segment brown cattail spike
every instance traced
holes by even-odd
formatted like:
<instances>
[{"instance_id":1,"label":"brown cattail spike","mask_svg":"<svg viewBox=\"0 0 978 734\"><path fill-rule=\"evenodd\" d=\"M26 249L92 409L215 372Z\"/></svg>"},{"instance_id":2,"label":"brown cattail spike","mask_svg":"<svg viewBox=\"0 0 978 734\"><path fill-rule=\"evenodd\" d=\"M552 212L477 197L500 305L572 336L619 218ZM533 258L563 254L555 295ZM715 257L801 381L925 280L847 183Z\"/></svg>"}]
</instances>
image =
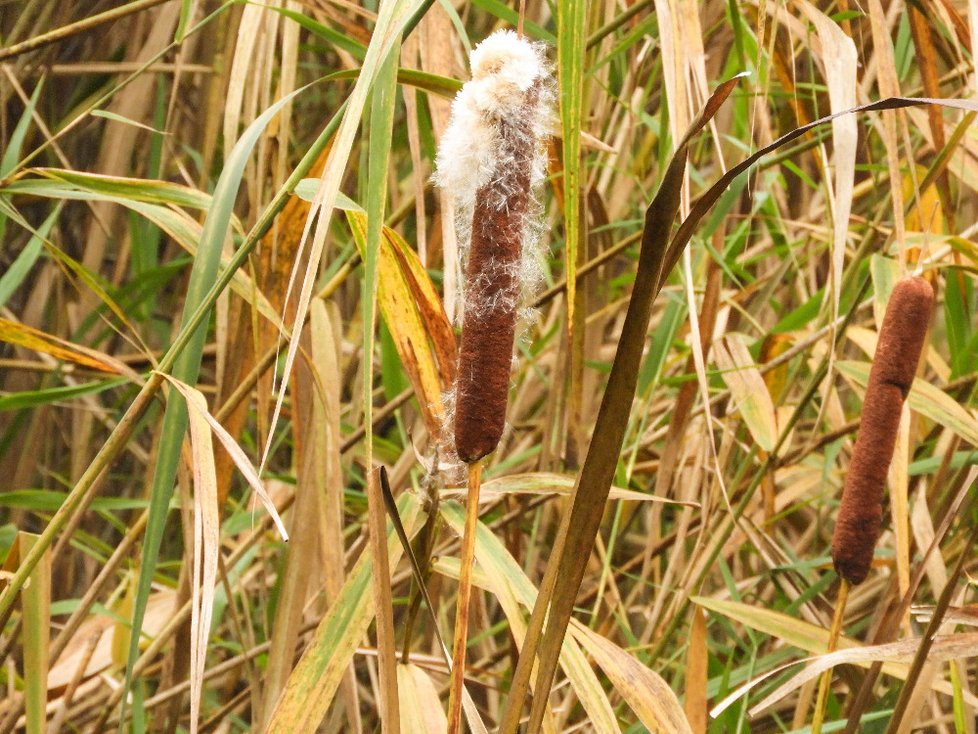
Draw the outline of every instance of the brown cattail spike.
<instances>
[{"instance_id":1,"label":"brown cattail spike","mask_svg":"<svg viewBox=\"0 0 978 734\"><path fill-rule=\"evenodd\" d=\"M875 355L868 382L858 433L845 483L832 545L832 555L834 566L839 575L855 586L867 577L881 528L883 492L899 426L902 405L914 379L933 311L934 291L924 278L912 277L899 281L893 289L879 334Z\"/></svg>"},{"instance_id":2,"label":"brown cattail spike","mask_svg":"<svg viewBox=\"0 0 978 734\"><path fill-rule=\"evenodd\" d=\"M496 32L477 47L472 56L473 78L462 89L453 104L453 119L441 142L436 180L454 200L463 220L456 223L460 241L468 250L465 278L464 310L455 397L454 437L457 455L471 465L496 449L504 427L518 308L532 264L528 243L534 239L533 224L537 207L532 194L533 185L542 178L542 143L550 95L547 67L542 47L519 38L510 31Z\"/></svg>"},{"instance_id":3,"label":"brown cattail spike","mask_svg":"<svg viewBox=\"0 0 978 734\"><path fill-rule=\"evenodd\" d=\"M504 429L518 305L521 289L519 276L524 224L528 204L532 150L513 150L512 164L502 171L503 177L478 191L472 223L471 243L466 271L466 309L464 313L458 369L455 422L454 426L456 450L460 458L467 463L475 462L493 451L498 443ZM518 143L526 141L527 134L520 130L508 136L506 128L525 125L526 119L500 121L504 132L503 139ZM505 204L496 206L500 190L505 192Z\"/></svg>"}]
</instances>

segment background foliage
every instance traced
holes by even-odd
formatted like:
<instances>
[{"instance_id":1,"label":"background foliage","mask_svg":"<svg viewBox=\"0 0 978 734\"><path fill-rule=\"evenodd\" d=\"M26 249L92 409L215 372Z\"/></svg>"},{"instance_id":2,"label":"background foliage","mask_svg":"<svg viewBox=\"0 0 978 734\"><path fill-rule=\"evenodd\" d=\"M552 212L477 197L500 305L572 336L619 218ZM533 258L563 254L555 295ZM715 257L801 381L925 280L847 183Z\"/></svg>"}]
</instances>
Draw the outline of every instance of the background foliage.
<instances>
[{"instance_id":1,"label":"background foliage","mask_svg":"<svg viewBox=\"0 0 978 734\"><path fill-rule=\"evenodd\" d=\"M133 730L324 731L443 730L448 676L438 632L448 639L454 617L463 481L437 444L454 375L460 262L444 201L429 183L437 144L473 45L498 27L515 27L519 9L491 0L466 2L277 0L265 2L0 0L0 551L3 557L0 730L114 730L122 717ZM690 247L670 252L646 338L619 421L625 438L582 586L557 587L576 605L544 723L545 731L793 731L810 721L814 677L792 663L824 651L837 583L827 552L879 322L895 279L920 268L937 288L939 307L890 472L886 527L870 579L850 595L838 662L859 663L837 668L827 721L863 718L861 731L882 730L908 675L918 693L894 730L975 731L972 605L975 414L978 142L971 111L930 105L850 114L811 128L734 179L702 219L686 218L724 172L757 150L822 116L891 96L971 99L978 4L954 0L837 3L665 0L525 3L525 34L550 44L562 95L545 194L549 275L514 361L507 432L484 472L467 679L470 726L498 723L538 587L585 458L630 299L651 284L634 283L645 210L658 190L675 197ZM750 71L688 145L688 165L667 176L667 165L719 82ZM386 551L381 536L379 464L386 467L411 555L389 527ZM938 600L930 667L911 666ZM706 710L763 673L770 675L711 720ZM878 682L863 672L882 661Z\"/></svg>"}]
</instances>

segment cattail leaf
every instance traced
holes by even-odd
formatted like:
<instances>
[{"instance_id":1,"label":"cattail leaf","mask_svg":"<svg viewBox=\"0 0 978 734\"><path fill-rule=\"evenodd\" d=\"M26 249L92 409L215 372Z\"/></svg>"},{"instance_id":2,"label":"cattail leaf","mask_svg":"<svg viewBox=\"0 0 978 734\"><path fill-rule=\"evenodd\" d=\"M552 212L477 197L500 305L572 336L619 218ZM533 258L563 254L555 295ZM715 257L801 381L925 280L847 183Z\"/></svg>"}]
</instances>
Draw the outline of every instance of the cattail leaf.
<instances>
[{"instance_id":1,"label":"cattail leaf","mask_svg":"<svg viewBox=\"0 0 978 734\"><path fill-rule=\"evenodd\" d=\"M769 452L773 450L779 434L773 401L764 380L757 369L742 337L737 334L728 334L714 344L714 356L723 378L731 392L732 400L730 410L739 412L753 438L763 450Z\"/></svg>"},{"instance_id":2,"label":"cattail leaf","mask_svg":"<svg viewBox=\"0 0 978 734\"><path fill-rule=\"evenodd\" d=\"M443 310L439 313L430 297L436 293L426 273L415 271L409 262L417 256L407 248L397 248L394 242L395 234L386 229L378 257L377 300L384 322L391 334L405 371L417 396L426 426L433 436L440 432L444 419L443 392L452 384L445 377L451 375L454 368L454 336ZM346 212L357 246L361 251L366 247L366 217L358 212ZM426 306L420 309L416 293L421 293ZM439 336L437 352L429 337ZM438 368L445 363L445 375ZM415 289L410 288L413 281Z\"/></svg>"},{"instance_id":3,"label":"cattail leaf","mask_svg":"<svg viewBox=\"0 0 978 734\"><path fill-rule=\"evenodd\" d=\"M311 734L318 729L352 660L357 647L361 642L374 617L375 609L371 583L373 564L370 552L362 554L348 575L339 595L316 629L308 646L292 673L276 705L266 730L267 734ZM405 492L398 500L398 513L408 537L413 537L422 522L419 504L412 494ZM402 555L401 545L392 527L388 523L387 542L390 563L393 568Z\"/></svg>"},{"instance_id":4,"label":"cattail leaf","mask_svg":"<svg viewBox=\"0 0 978 734\"><path fill-rule=\"evenodd\" d=\"M966 408L942 391L925 380L915 379L907 398L907 404L914 411L948 428L972 445L978 445L978 421ZM870 364L865 362L839 361L836 366L840 373L852 379L864 388L868 383Z\"/></svg>"},{"instance_id":5,"label":"cattail leaf","mask_svg":"<svg viewBox=\"0 0 978 734\"><path fill-rule=\"evenodd\" d=\"M667 167L658 192L647 210L634 288L630 298L610 377L600 407L585 461L574 492L572 506L562 519L558 535L529 625L526 643L520 657L500 724L500 733L516 732L522 707L528 693L534 658L538 656L539 666L535 680L540 694L534 697L529 731L534 732L550 697L545 694L552 682L561 645L601 521L623 443L644 351L653 301L661 286L670 253L670 235L679 207L686 165L688 139L705 125L734 88L736 79L720 85L692 126Z\"/></svg>"}]
</instances>

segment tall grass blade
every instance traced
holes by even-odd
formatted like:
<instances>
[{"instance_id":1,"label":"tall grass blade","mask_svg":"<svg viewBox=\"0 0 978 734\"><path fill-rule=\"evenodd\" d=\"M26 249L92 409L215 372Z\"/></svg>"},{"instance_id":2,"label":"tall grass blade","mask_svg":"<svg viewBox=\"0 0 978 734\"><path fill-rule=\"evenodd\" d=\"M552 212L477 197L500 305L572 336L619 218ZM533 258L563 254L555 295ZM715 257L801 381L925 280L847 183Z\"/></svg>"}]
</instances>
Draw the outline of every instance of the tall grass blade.
<instances>
[{"instance_id":1,"label":"tall grass blade","mask_svg":"<svg viewBox=\"0 0 978 734\"><path fill-rule=\"evenodd\" d=\"M235 199L251 152L264 130L280 109L302 89L275 103L252 123L237 142L215 187L211 206L206 217L197 256L192 267L182 318L182 329L193 329L185 347L176 358L171 375L182 382L192 385L196 382L206 336L205 324L193 325L191 317L199 308L206 307L209 292L217 281L221 252L228 233ZM188 422L187 407L182 399L168 400L161 429L161 437L150 495L149 519L145 533L139 579L133 612L132 631L124 684L127 689L131 684L132 670L139 653L138 642L165 526L182 445ZM119 719L125 722L125 697Z\"/></svg>"},{"instance_id":2,"label":"tall grass blade","mask_svg":"<svg viewBox=\"0 0 978 734\"><path fill-rule=\"evenodd\" d=\"M573 331L578 259L582 210L581 205L582 184L584 177L581 155L581 136L584 99L584 64L586 49L587 1L583 0L568 0L557 5L557 49L563 168L565 249L565 270L567 286L567 311L568 333L571 343L584 335L575 337Z\"/></svg>"}]
</instances>

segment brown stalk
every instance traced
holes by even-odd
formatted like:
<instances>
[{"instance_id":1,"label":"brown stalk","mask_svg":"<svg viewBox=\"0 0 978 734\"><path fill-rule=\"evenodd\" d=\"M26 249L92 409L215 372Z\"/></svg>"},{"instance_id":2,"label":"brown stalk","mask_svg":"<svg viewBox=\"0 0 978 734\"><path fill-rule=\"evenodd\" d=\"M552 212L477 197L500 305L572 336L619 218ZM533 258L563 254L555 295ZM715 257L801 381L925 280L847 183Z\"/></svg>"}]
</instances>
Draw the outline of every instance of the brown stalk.
<instances>
[{"instance_id":1,"label":"brown stalk","mask_svg":"<svg viewBox=\"0 0 978 734\"><path fill-rule=\"evenodd\" d=\"M532 614L499 728L500 734L515 734L529 690L535 661L539 663L533 688L535 692L528 732L538 732L545 712L561 646L602 516L623 441L626 427L624 417L629 414L637 383L638 367L641 361L653 303L670 265L670 234L678 209L690 138L702 129L733 90L736 78L720 85L679 145L665 173L662 184L647 211L634 290L629 303L608 385L602 400L588 452L574 491L572 506L563 517Z\"/></svg>"}]
</instances>

